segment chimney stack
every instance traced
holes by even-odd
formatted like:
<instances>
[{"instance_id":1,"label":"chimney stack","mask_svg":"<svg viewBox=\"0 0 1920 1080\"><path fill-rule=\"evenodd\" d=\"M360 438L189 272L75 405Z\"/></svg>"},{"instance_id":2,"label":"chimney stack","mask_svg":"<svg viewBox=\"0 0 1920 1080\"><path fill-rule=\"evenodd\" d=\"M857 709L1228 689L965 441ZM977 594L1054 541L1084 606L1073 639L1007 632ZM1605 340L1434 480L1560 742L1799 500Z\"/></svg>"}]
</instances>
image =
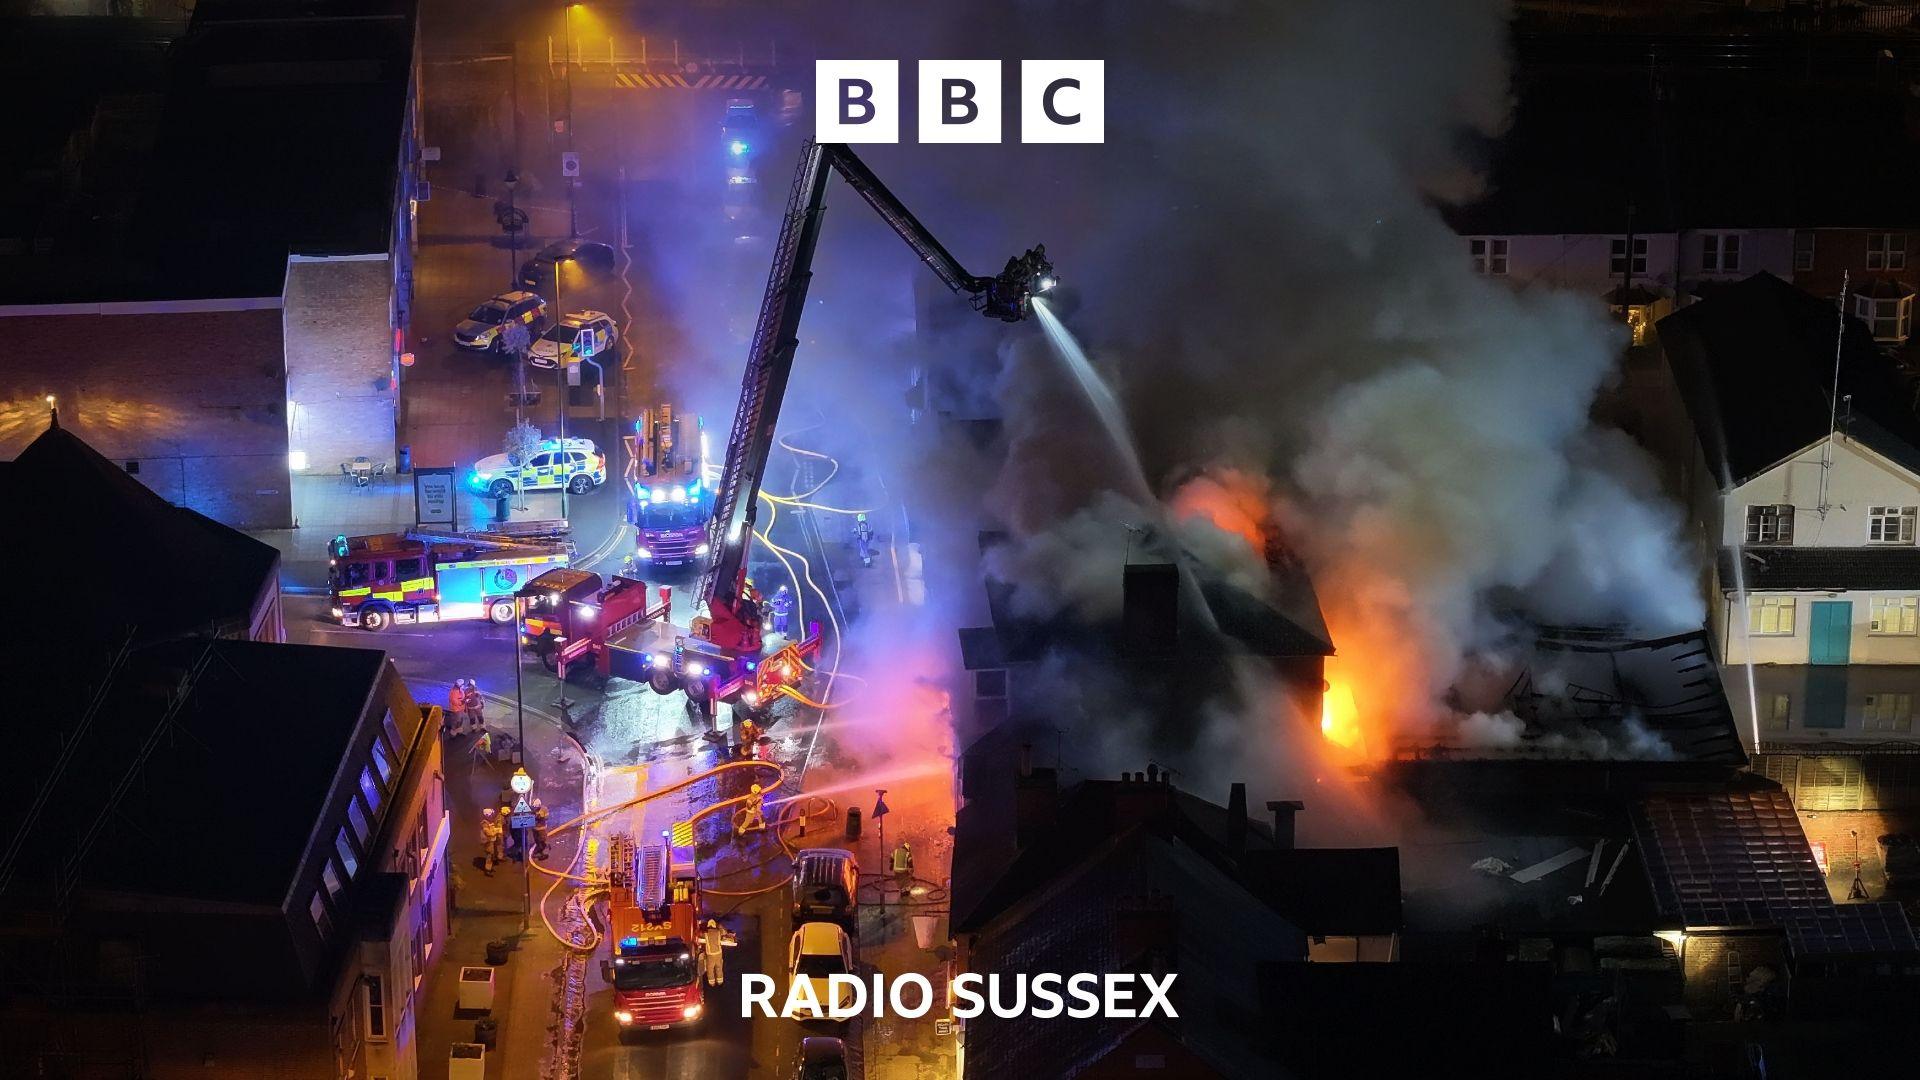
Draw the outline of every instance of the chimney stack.
<instances>
[{"instance_id":1,"label":"chimney stack","mask_svg":"<svg viewBox=\"0 0 1920 1080\"><path fill-rule=\"evenodd\" d=\"M1113 830L1122 830L1143 822L1157 821L1164 818L1171 804L1170 775L1161 773L1157 766L1150 766L1148 772L1123 772L1113 800Z\"/></svg>"},{"instance_id":2,"label":"chimney stack","mask_svg":"<svg viewBox=\"0 0 1920 1080\"><path fill-rule=\"evenodd\" d=\"M1230 851L1236 854L1244 852L1247 829L1247 788L1244 782L1231 783L1227 809L1228 815L1226 840Z\"/></svg>"},{"instance_id":3,"label":"chimney stack","mask_svg":"<svg viewBox=\"0 0 1920 1080\"><path fill-rule=\"evenodd\" d=\"M1160 778L1160 772L1157 764L1150 763L1147 770L1146 777L1148 783L1158 783Z\"/></svg>"},{"instance_id":4,"label":"chimney stack","mask_svg":"<svg viewBox=\"0 0 1920 1080\"><path fill-rule=\"evenodd\" d=\"M1295 819L1298 812L1304 809L1304 802L1296 800L1267 801L1266 805L1272 815L1275 847L1281 850L1292 850L1295 846Z\"/></svg>"}]
</instances>

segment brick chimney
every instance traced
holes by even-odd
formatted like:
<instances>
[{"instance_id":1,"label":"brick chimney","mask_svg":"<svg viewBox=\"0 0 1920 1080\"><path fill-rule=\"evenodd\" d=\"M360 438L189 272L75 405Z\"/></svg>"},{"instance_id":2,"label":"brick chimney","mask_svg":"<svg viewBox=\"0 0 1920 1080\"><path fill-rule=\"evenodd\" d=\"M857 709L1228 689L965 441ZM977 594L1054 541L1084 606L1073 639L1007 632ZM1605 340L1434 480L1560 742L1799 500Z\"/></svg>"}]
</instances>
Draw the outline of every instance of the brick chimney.
<instances>
[{"instance_id":1,"label":"brick chimney","mask_svg":"<svg viewBox=\"0 0 1920 1080\"><path fill-rule=\"evenodd\" d=\"M1113 831L1118 832L1145 821L1157 820L1164 817L1171 805L1170 774L1161 773L1157 766L1150 766L1147 773L1123 773L1113 796Z\"/></svg>"},{"instance_id":2,"label":"brick chimney","mask_svg":"<svg viewBox=\"0 0 1920 1080\"><path fill-rule=\"evenodd\" d=\"M1273 817L1274 842L1277 849L1290 850L1295 847L1295 819L1298 812L1304 809L1304 802L1296 800L1284 800L1280 801L1268 801L1266 805Z\"/></svg>"},{"instance_id":3,"label":"brick chimney","mask_svg":"<svg viewBox=\"0 0 1920 1080\"><path fill-rule=\"evenodd\" d=\"M1128 657L1161 657L1173 655L1176 650L1178 621L1179 571L1173 563L1126 565L1123 577L1123 606L1121 622L1121 653Z\"/></svg>"},{"instance_id":4,"label":"brick chimney","mask_svg":"<svg viewBox=\"0 0 1920 1080\"><path fill-rule=\"evenodd\" d=\"M1247 830L1247 788L1244 782L1231 783L1227 809L1228 818L1227 823L1226 842L1230 853L1239 854L1245 850Z\"/></svg>"}]
</instances>

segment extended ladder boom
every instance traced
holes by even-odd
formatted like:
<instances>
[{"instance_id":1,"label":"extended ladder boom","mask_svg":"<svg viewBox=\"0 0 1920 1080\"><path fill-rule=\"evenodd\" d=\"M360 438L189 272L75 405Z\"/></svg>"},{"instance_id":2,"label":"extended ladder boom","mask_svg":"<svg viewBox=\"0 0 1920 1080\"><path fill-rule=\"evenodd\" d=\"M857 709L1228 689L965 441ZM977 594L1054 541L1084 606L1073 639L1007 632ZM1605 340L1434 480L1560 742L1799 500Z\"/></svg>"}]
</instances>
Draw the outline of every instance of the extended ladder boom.
<instances>
[{"instance_id":1,"label":"extended ladder boom","mask_svg":"<svg viewBox=\"0 0 1920 1080\"><path fill-rule=\"evenodd\" d=\"M743 593L758 496L772 448L779 412L790 376L820 232L829 167L839 173L953 291L967 293L976 311L1006 321L1018 321L1028 315L1032 296L1055 285L1052 267L1040 246L1010 259L998 277L970 274L846 145L809 142L800 157L755 330L707 537L714 556L701 580L695 608L704 601L711 619L704 636L716 646L741 653L759 650L760 623Z\"/></svg>"}]
</instances>

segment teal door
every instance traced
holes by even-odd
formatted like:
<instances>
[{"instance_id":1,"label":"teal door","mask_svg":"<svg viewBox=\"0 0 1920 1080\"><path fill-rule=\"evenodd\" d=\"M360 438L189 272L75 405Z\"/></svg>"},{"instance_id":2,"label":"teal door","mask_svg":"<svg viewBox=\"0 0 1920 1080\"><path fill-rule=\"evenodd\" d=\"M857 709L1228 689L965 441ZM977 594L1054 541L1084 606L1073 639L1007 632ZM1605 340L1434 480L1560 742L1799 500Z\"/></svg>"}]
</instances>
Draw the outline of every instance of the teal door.
<instances>
[{"instance_id":1,"label":"teal door","mask_svg":"<svg viewBox=\"0 0 1920 1080\"><path fill-rule=\"evenodd\" d=\"M1816 665L1844 665L1849 662L1851 631L1851 601L1816 601L1811 604L1811 634L1809 663Z\"/></svg>"}]
</instances>

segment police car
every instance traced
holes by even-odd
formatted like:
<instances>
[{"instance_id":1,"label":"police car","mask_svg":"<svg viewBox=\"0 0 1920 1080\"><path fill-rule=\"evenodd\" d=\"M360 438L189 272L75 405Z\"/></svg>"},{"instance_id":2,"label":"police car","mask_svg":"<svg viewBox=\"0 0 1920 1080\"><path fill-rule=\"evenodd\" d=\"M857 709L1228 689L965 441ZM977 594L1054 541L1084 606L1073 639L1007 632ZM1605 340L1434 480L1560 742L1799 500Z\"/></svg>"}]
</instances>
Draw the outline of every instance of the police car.
<instances>
[{"instance_id":1,"label":"police car","mask_svg":"<svg viewBox=\"0 0 1920 1080\"><path fill-rule=\"evenodd\" d=\"M547 309L545 301L539 295L525 291L513 291L497 295L475 308L467 318L455 326L454 341L459 347L472 350L493 350L502 347L502 328L514 321L528 326L531 337L544 323Z\"/></svg>"},{"instance_id":2,"label":"police car","mask_svg":"<svg viewBox=\"0 0 1920 1080\"><path fill-rule=\"evenodd\" d=\"M593 357L600 357L611 349L618 336L617 323L604 312L588 310L565 314L554 326L534 342L530 351L529 364L542 369L554 369L563 357L568 364L577 364L586 353L576 354L576 347L584 339Z\"/></svg>"},{"instance_id":3,"label":"police car","mask_svg":"<svg viewBox=\"0 0 1920 1080\"><path fill-rule=\"evenodd\" d=\"M563 449L560 439L542 441L523 465L512 465L506 454L495 454L479 460L467 478L467 485L475 492L498 498L512 494L515 490L534 491L566 489L573 494L582 495L600 486L606 479L606 460L590 439L568 438Z\"/></svg>"}]
</instances>

